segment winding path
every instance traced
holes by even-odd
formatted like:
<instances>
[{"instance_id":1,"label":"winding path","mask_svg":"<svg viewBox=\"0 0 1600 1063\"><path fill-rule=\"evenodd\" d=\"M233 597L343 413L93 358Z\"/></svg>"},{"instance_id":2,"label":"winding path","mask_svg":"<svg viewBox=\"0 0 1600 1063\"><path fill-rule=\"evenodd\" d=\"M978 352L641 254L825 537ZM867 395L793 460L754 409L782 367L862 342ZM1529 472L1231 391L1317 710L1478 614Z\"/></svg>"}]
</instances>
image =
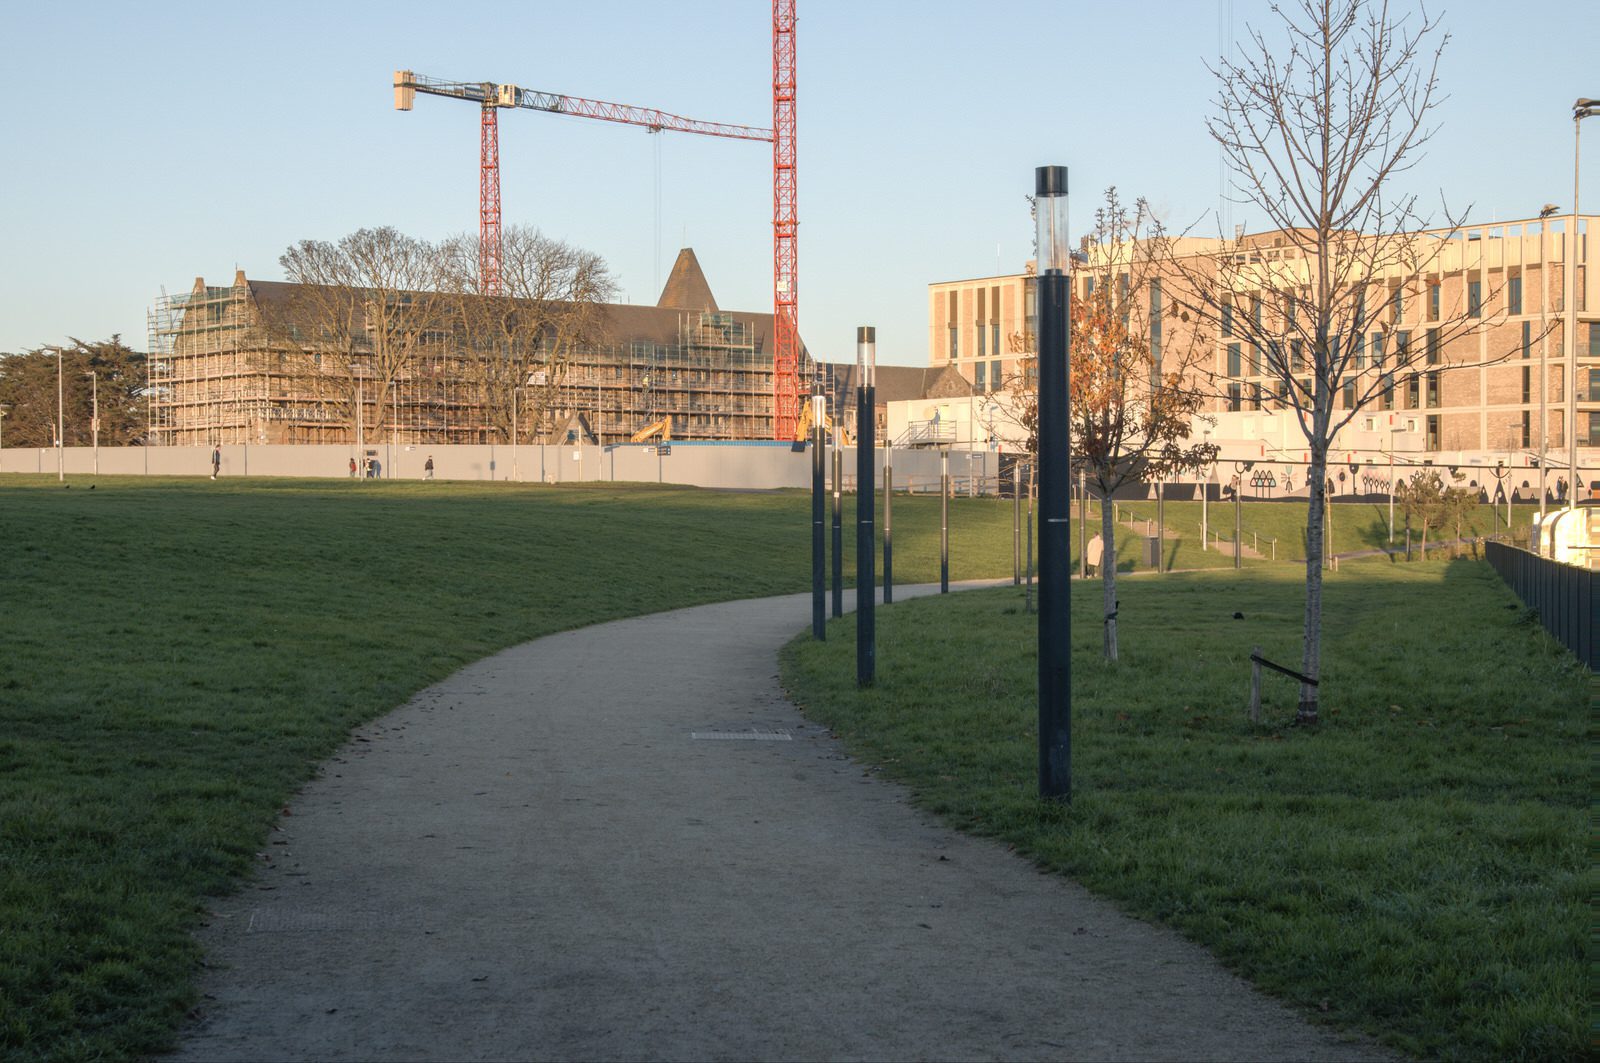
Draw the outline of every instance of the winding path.
<instances>
[{"instance_id":1,"label":"winding path","mask_svg":"<svg viewBox=\"0 0 1600 1063\"><path fill-rule=\"evenodd\" d=\"M1359 1059L1383 1053L1316 1028L1220 969L1205 951L1134 919L990 843L947 830L910 806L902 789L873 777L787 702L776 683L775 650L810 621L808 595L700 607L563 633L516 647L466 668L360 732L292 804L254 882L218 905L201 940L208 951L207 998L177 1052L180 1059L821 1059L826 1058Z\"/></svg>"}]
</instances>

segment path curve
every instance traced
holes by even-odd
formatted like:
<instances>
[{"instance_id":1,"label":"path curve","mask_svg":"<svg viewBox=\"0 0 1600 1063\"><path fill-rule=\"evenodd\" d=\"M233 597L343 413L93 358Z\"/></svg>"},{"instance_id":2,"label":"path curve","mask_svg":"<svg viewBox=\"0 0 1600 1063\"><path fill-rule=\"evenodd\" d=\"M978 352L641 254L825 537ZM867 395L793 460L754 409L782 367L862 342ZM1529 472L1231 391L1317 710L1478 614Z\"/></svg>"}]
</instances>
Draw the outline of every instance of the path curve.
<instances>
[{"instance_id":1,"label":"path curve","mask_svg":"<svg viewBox=\"0 0 1600 1063\"><path fill-rule=\"evenodd\" d=\"M809 595L697 607L549 636L475 663L362 730L293 801L254 881L218 905L201 936L208 960L199 1018L184 1031L178 1059L823 1059L827 1058L1356 1059L1382 1054L1373 1044L1344 1042L1257 993L1177 935L1125 917L1072 883L1041 873L997 844L950 831L909 805L904 789L873 777L787 702L777 684L775 650L810 623ZM789 734L789 740L704 737L742 733Z\"/></svg>"}]
</instances>

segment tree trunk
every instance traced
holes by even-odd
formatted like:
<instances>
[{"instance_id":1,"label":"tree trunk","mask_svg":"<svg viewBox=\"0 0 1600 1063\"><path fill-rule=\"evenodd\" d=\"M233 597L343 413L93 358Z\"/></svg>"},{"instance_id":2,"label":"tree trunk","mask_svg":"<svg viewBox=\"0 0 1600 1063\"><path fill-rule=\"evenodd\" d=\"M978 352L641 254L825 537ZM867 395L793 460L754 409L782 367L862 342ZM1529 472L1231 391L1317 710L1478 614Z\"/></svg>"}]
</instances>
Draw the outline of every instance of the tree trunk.
<instances>
[{"instance_id":1,"label":"tree trunk","mask_svg":"<svg viewBox=\"0 0 1600 1063\"><path fill-rule=\"evenodd\" d=\"M1423 520L1421 534L1421 559L1426 561L1427 535L1428 524Z\"/></svg>"},{"instance_id":2,"label":"tree trunk","mask_svg":"<svg viewBox=\"0 0 1600 1063\"><path fill-rule=\"evenodd\" d=\"M1109 491L1102 494L1101 514L1102 536L1104 541L1101 562L1103 590L1104 632L1104 655L1109 662L1118 660L1117 624L1116 615L1116 550L1114 544L1114 529L1113 510L1108 501Z\"/></svg>"},{"instance_id":3,"label":"tree trunk","mask_svg":"<svg viewBox=\"0 0 1600 1063\"><path fill-rule=\"evenodd\" d=\"M1310 496L1307 520L1306 588L1302 674L1313 679L1319 678L1324 544L1324 511L1326 504L1326 452L1313 450L1311 454L1310 479ZM1296 718L1296 725L1314 726L1319 722L1317 686L1302 683Z\"/></svg>"}]
</instances>

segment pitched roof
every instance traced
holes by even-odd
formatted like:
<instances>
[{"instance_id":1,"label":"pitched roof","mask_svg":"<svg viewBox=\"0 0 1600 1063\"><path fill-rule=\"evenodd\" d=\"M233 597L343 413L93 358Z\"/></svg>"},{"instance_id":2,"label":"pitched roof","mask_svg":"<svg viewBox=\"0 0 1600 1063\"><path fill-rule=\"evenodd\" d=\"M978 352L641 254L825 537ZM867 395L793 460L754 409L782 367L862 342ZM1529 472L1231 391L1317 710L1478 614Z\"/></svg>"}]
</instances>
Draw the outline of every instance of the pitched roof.
<instances>
[{"instance_id":1,"label":"pitched roof","mask_svg":"<svg viewBox=\"0 0 1600 1063\"><path fill-rule=\"evenodd\" d=\"M664 308L717 311L718 307L692 248L682 248L679 253L656 306Z\"/></svg>"},{"instance_id":2,"label":"pitched roof","mask_svg":"<svg viewBox=\"0 0 1600 1063\"><path fill-rule=\"evenodd\" d=\"M930 398L965 396L973 393L971 384L951 366L931 367L880 366L876 370L875 402L880 405L888 402ZM825 363L823 367L828 380L830 393L836 396L845 396L848 403L853 405L857 379L857 369L853 363Z\"/></svg>"}]
</instances>

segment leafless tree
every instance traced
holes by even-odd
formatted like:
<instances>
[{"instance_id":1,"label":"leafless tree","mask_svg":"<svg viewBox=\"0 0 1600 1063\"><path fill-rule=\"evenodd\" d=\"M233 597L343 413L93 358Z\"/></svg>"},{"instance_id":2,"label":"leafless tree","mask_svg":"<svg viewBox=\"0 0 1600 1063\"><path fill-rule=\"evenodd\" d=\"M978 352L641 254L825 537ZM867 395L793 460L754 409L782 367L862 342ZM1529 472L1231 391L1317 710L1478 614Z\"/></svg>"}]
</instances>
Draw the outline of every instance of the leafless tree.
<instances>
[{"instance_id":1,"label":"leafless tree","mask_svg":"<svg viewBox=\"0 0 1600 1063\"><path fill-rule=\"evenodd\" d=\"M1320 675L1324 511L1328 453L1337 432L1375 401L1390 405L1395 388L1413 375L1484 362L1474 349L1471 360L1452 358L1451 343L1493 322L1482 314L1487 295L1469 296L1464 283L1442 291L1443 275L1462 268L1461 219L1445 212L1444 226L1429 234L1415 195L1395 191L1396 178L1416 165L1434 131L1433 112L1441 101L1436 68L1449 36L1424 13L1395 16L1385 0L1301 0L1273 8L1281 23L1281 41L1253 27L1237 61L1223 60L1217 68L1217 113L1207 124L1230 164L1237 196L1265 213L1272 240L1223 236L1213 253L1173 257L1174 296L1219 338L1235 337L1258 372L1212 366L1212 379L1231 405L1246 402L1292 411L1307 442L1310 466L1302 672L1313 679ZM1303 684L1296 722L1318 722L1317 686ZM1422 307L1427 300L1426 337L1411 338L1404 309ZM1227 384L1227 377L1265 376L1267 385Z\"/></svg>"},{"instance_id":2,"label":"leafless tree","mask_svg":"<svg viewBox=\"0 0 1600 1063\"><path fill-rule=\"evenodd\" d=\"M333 243L306 239L288 249L279 259L287 280L296 285L285 308L271 319L272 346L287 351L297 360L290 372L303 391L340 411L340 419L353 431L359 417L368 440L380 439L398 381L412 374L425 355L450 349L457 297L443 289L445 257L438 246L385 227L356 231Z\"/></svg>"},{"instance_id":3,"label":"leafless tree","mask_svg":"<svg viewBox=\"0 0 1600 1063\"><path fill-rule=\"evenodd\" d=\"M564 388L570 383L568 370L577 349L604 341L605 305L615 296L616 284L600 256L546 236L532 227L511 226L502 233L501 295L486 295L479 290L477 236L459 236L446 243L444 259L449 289L465 296L455 306L468 349L462 368L480 397L486 422L502 439L511 440L514 420L517 434L524 441L547 432Z\"/></svg>"}]
</instances>

